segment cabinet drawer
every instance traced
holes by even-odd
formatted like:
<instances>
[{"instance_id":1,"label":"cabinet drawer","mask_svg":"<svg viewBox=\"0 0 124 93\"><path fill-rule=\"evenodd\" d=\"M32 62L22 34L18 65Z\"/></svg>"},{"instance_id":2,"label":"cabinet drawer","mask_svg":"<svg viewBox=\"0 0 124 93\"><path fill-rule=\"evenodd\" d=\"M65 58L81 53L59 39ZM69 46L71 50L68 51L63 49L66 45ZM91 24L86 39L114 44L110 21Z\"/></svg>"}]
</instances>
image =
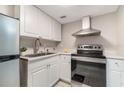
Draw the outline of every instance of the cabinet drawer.
<instances>
[{"instance_id":1,"label":"cabinet drawer","mask_svg":"<svg viewBox=\"0 0 124 93\"><path fill-rule=\"evenodd\" d=\"M29 69L34 69L44 65L53 64L58 63L59 58L58 54L57 56L49 57L48 58L35 60L31 62L29 62L28 69L31 70Z\"/></svg>"},{"instance_id":2,"label":"cabinet drawer","mask_svg":"<svg viewBox=\"0 0 124 93\"><path fill-rule=\"evenodd\" d=\"M58 56L54 56L48 59L52 62L59 60L59 56L57 55Z\"/></svg>"},{"instance_id":3,"label":"cabinet drawer","mask_svg":"<svg viewBox=\"0 0 124 93\"><path fill-rule=\"evenodd\" d=\"M66 61L62 61L65 62L70 62L71 60L71 56L69 55L61 55L61 59Z\"/></svg>"},{"instance_id":4,"label":"cabinet drawer","mask_svg":"<svg viewBox=\"0 0 124 93\"><path fill-rule=\"evenodd\" d=\"M42 69L47 68L47 65L43 65L38 67L34 69L33 68L31 72L34 73L40 71Z\"/></svg>"},{"instance_id":5,"label":"cabinet drawer","mask_svg":"<svg viewBox=\"0 0 124 93\"><path fill-rule=\"evenodd\" d=\"M113 70L120 71L124 71L124 60L112 59L108 59L107 62L108 60L107 65L108 63L108 69Z\"/></svg>"}]
</instances>

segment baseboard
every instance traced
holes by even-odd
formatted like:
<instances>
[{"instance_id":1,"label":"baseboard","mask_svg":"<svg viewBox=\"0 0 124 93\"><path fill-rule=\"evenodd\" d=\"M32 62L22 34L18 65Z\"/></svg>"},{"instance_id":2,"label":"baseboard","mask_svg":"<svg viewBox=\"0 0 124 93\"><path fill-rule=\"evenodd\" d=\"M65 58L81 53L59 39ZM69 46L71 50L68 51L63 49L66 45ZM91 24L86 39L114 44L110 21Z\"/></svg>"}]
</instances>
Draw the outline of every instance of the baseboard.
<instances>
[{"instance_id":1,"label":"baseboard","mask_svg":"<svg viewBox=\"0 0 124 93\"><path fill-rule=\"evenodd\" d=\"M59 78L51 87L54 87L60 80Z\"/></svg>"}]
</instances>

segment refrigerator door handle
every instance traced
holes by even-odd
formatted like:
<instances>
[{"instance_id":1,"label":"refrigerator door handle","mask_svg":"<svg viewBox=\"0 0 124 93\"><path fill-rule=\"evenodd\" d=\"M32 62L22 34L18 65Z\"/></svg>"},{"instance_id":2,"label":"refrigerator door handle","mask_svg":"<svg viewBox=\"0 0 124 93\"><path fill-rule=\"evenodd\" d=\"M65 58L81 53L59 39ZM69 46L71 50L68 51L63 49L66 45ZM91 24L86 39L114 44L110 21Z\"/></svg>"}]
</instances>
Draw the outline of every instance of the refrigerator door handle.
<instances>
[{"instance_id":1,"label":"refrigerator door handle","mask_svg":"<svg viewBox=\"0 0 124 93\"><path fill-rule=\"evenodd\" d=\"M19 57L19 55L6 55L4 56L0 56L0 63L12 60L20 58Z\"/></svg>"}]
</instances>

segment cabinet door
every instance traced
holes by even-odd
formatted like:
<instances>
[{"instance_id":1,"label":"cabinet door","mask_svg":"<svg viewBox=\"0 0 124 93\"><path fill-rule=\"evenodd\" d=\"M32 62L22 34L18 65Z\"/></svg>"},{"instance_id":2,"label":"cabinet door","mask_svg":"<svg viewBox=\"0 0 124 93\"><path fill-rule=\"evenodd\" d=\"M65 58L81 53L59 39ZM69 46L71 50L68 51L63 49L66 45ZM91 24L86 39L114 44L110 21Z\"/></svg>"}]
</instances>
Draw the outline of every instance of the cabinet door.
<instances>
[{"instance_id":1,"label":"cabinet door","mask_svg":"<svg viewBox=\"0 0 124 93\"><path fill-rule=\"evenodd\" d=\"M71 68L69 63L61 63L60 78L68 82L71 82Z\"/></svg>"},{"instance_id":2,"label":"cabinet door","mask_svg":"<svg viewBox=\"0 0 124 93\"><path fill-rule=\"evenodd\" d=\"M39 14L39 18L38 16L39 22L39 27L40 29L39 28L40 33L39 33L42 38L47 39L51 39L51 18L43 12L39 10L40 11Z\"/></svg>"},{"instance_id":3,"label":"cabinet door","mask_svg":"<svg viewBox=\"0 0 124 93\"><path fill-rule=\"evenodd\" d=\"M121 72L117 71L110 71L108 74L108 84L107 82L108 85L106 86L111 87L120 87L121 81Z\"/></svg>"},{"instance_id":4,"label":"cabinet door","mask_svg":"<svg viewBox=\"0 0 124 93\"><path fill-rule=\"evenodd\" d=\"M51 32L52 36L52 39L56 41L61 41L61 24L55 20L53 18L52 20L52 34Z\"/></svg>"},{"instance_id":5,"label":"cabinet door","mask_svg":"<svg viewBox=\"0 0 124 93\"><path fill-rule=\"evenodd\" d=\"M71 82L71 57L69 56L61 56L60 70L60 78L68 82Z\"/></svg>"},{"instance_id":6,"label":"cabinet door","mask_svg":"<svg viewBox=\"0 0 124 93\"><path fill-rule=\"evenodd\" d=\"M51 64L49 67L49 86L53 86L53 84L55 84L59 78L59 71L58 73L59 70L57 62L56 64Z\"/></svg>"},{"instance_id":7,"label":"cabinet door","mask_svg":"<svg viewBox=\"0 0 124 93\"><path fill-rule=\"evenodd\" d=\"M37 69L33 70L30 77L32 78L32 86L35 87L44 87L48 86L48 70L46 66L43 66Z\"/></svg>"},{"instance_id":8,"label":"cabinet door","mask_svg":"<svg viewBox=\"0 0 124 93\"><path fill-rule=\"evenodd\" d=\"M29 5L30 6L25 6L24 9L24 19L25 27L24 25L25 30L24 28L25 33L33 34L34 35L38 35L38 9L36 7Z\"/></svg>"},{"instance_id":9,"label":"cabinet door","mask_svg":"<svg viewBox=\"0 0 124 93\"><path fill-rule=\"evenodd\" d=\"M57 41L61 41L61 24L57 22L56 21L55 33L56 39Z\"/></svg>"},{"instance_id":10,"label":"cabinet door","mask_svg":"<svg viewBox=\"0 0 124 93\"><path fill-rule=\"evenodd\" d=\"M121 71L121 62L122 64L121 60L111 59L107 59L108 68L111 70L120 71Z\"/></svg>"},{"instance_id":11,"label":"cabinet door","mask_svg":"<svg viewBox=\"0 0 124 93\"><path fill-rule=\"evenodd\" d=\"M121 87L124 87L124 72L121 72Z\"/></svg>"}]
</instances>

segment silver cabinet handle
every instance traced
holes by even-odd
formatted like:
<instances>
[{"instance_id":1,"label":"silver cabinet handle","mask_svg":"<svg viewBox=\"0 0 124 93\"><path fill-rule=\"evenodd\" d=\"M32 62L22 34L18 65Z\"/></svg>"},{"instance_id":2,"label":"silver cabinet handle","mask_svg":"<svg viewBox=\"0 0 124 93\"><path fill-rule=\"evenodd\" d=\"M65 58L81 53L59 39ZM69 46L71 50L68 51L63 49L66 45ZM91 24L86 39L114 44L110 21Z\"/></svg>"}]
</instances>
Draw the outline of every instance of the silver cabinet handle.
<instances>
[{"instance_id":1,"label":"silver cabinet handle","mask_svg":"<svg viewBox=\"0 0 124 93\"><path fill-rule=\"evenodd\" d=\"M46 66L49 67L49 65Z\"/></svg>"},{"instance_id":2,"label":"silver cabinet handle","mask_svg":"<svg viewBox=\"0 0 124 93\"><path fill-rule=\"evenodd\" d=\"M50 67L50 64L48 64L47 67Z\"/></svg>"},{"instance_id":3,"label":"silver cabinet handle","mask_svg":"<svg viewBox=\"0 0 124 93\"><path fill-rule=\"evenodd\" d=\"M116 62L115 64L118 66L120 65Z\"/></svg>"}]
</instances>

